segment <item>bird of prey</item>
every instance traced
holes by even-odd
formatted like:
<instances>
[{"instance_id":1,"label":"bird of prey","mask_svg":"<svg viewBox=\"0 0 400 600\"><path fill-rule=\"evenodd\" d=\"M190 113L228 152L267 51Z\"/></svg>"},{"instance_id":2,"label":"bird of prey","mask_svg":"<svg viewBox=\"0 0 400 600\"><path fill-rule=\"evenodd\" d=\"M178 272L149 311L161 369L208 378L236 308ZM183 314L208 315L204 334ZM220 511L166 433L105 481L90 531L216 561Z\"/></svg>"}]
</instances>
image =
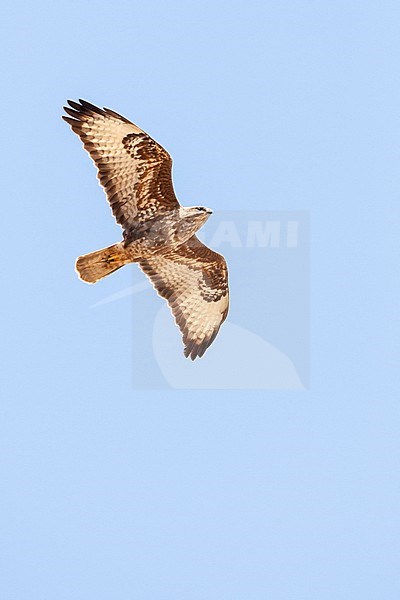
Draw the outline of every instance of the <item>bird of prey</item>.
<instances>
[{"instance_id":1,"label":"bird of prey","mask_svg":"<svg viewBox=\"0 0 400 600\"><path fill-rule=\"evenodd\" d=\"M208 207L184 207L179 204L174 192L172 180L172 160L167 151L137 126L124 117L107 108L101 109L82 99L78 102L68 101L69 107L63 107L67 114L63 118L80 138L98 169L98 179L104 189L114 217L123 230L123 240L106 248L79 257L76 262L76 270L80 278L87 283L94 283L128 263L136 263L149 278L159 295L166 299L183 336L184 354L193 360L197 357L201 357L213 341L227 315L229 305L228 272L224 257L208 248L194 234L205 222L212 212Z\"/></svg>"}]
</instances>

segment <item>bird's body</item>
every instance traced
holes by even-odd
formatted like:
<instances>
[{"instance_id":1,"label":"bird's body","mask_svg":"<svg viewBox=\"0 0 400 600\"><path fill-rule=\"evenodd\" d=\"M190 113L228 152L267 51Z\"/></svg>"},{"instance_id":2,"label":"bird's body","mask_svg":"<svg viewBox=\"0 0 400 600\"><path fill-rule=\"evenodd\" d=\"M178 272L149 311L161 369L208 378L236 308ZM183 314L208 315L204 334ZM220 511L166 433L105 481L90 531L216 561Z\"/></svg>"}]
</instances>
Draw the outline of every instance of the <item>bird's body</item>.
<instances>
[{"instance_id":1,"label":"bird's body","mask_svg":"<svg viewBox=\"0 0 400 600\"><path fill-rule=\"evenodd\" d=\"M227 266L224 258L200 242L195 234L213 212L205 207L182 207L176 198L172 183L172 161L168 153L142 130L120 115L109 109L101 109L81 99L79 104L69 100L70 107L64 107L69 116L64 118L78 135L98 168L98 177L105 190L115 218L123 229L123 241L98 251L79 257L76 263L76 269L81 279L88 283L94 283L128 263L136 262L152 282L158 293L167 300L178 325L182 331L186 355L193 359L202 355L215 338L228 312L229 299Z\"/></svg>"}]
</instances>

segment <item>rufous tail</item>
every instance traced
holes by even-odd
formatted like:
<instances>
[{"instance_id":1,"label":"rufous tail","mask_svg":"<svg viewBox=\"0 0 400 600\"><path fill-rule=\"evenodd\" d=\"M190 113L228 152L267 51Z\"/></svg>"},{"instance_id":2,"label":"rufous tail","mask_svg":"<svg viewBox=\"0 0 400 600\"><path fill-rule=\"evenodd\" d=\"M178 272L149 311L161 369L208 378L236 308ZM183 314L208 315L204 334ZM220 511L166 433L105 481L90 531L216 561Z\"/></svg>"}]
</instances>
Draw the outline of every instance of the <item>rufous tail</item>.
<instances>
[{"instance_id":1,"label":"rufous tail","mask_svg":"<svg viewBox=\"0 0 400 600\"><path fill-rule=\"evenodd\" d=\"M133 261L126 251L122 242L121 242L105 248L79 257L76 262L76 270L80 278L87 283L94 283L112 273L127 264Z\"/></svg>"}]
</instances>

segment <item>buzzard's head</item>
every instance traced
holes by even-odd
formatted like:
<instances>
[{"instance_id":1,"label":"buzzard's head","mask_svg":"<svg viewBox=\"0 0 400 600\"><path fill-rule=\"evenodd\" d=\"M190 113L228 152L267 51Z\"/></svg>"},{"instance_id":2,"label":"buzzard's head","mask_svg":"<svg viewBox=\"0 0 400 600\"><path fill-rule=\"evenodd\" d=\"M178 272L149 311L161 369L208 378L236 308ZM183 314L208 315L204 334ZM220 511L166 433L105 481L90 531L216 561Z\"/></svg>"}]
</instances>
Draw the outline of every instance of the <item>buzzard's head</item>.
<instances>
[{"instance_id":1,"label":"buzzard's head","mask_svg":"<svg viewBox=\"0 0 400 600\"><path fill-rule=\"evenodd\" d=\"M178 227L180 239L184 240L190 237L204 224L212 213L211 209L204 207L179 207L179 225Z\"/></svg>"},{"instance_id":2,"label":"buzzard's head","mask_svg":"<svg viewBox=\"0 0 400 600\"><path fill-rule=\"evenodd\" d=\"M199 206L194 207L189 207L184 209L185 211L184 219L189 223L193 223L194 226L196 226L196 230L202 226L205 223L212 213L212 211L210 208Z\"/></svg>"},{"instance_id":3,"label":"buzzard's head","mask_svg":"<svg viewBox=\"0 0 400 600\"><path fill-rule=\"evenodd\" d=\"M192 220L196 222L203 223L207 220L212 213L212 211L210 208L199 206L193 207L181 207L181 218Z\"/></svg>"}]
</instances>

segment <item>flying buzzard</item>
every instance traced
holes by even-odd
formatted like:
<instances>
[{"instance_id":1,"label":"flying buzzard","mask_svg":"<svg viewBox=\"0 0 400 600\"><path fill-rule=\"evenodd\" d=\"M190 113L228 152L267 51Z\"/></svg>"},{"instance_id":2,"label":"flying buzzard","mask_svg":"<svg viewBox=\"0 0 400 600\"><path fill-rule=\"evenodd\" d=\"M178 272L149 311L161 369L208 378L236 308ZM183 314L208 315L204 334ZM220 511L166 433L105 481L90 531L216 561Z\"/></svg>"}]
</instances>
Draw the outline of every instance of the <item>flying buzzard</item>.
<instances>
[{"instance_id":1,"label":"flying buzzard","mask_svg":"<svg viewBox=\"0 0 400 600\"><path fill-rule=\"evenodd\" d=\"M227 315L229 303L228 276L227 266L224 258L200 242L194 233L202 226L212 213L210 209L203 207L182 207L175 196L172 180L172 160L167 151L129 120L107 108L101 109L83 100L78 102L68 101L69 107L63 107L68 115L62 117L80 138L98 169L98 178L105 191L116 221L123 228L123 241L106 248L80 257L76 260L76 269L80 278L87 283L94 283L128 263L136 262L152 282L159 295L166 299L182 333L185 347L184 354L194 360L197 356L201 357L213 341Z\"/></svg>"}]
</instances>

